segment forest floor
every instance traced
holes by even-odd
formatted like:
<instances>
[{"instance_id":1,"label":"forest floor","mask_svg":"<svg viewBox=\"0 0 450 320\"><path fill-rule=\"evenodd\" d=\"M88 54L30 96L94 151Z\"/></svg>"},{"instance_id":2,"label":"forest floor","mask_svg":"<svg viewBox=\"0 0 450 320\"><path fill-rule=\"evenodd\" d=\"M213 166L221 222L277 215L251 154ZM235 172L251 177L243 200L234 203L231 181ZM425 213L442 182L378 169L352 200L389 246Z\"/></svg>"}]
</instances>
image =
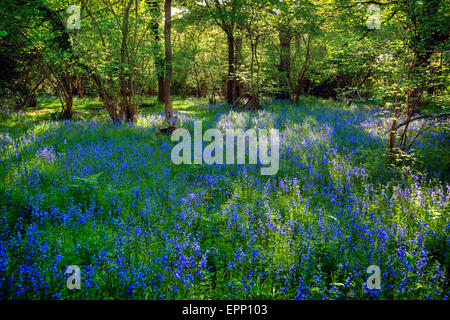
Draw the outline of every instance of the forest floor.
<instances>
[{"instance_id":1,"label":"forest floor","mask_svg":"<svg viewBox=\"0 0 450 320\"><path fill-rule=\"evenodd\" d=\"M192 131L194 120L203 120L203 128L277 128L280 133L280 168L275 176L260 176L260 165L173 165L170 155L175 142L157 131L164 121L163 105L152 99L142 99L145 106L134 124L112 124L97 98L75 99L73 121L55 121L59 103L56 99L40 99L37 108L17 114L2 108L0 114L0 299L448 299L450 259L448 253L450 186L448 182L450 166L450 134L444 127L436 127L415 144L413 157L402 160L403 166L387 166L385 134L389 124L380 109L344 108L336 102L304 97L298 105L276 100L259 112L230 111L228 106L212 105L201 99L175 99L174 106L179 126ZM81 271L81 289L67 289L65 270L70 265L79 266ZM368 289L368 267L374 265L380 268L380 289Z\"/></svg>"}]
</instances>

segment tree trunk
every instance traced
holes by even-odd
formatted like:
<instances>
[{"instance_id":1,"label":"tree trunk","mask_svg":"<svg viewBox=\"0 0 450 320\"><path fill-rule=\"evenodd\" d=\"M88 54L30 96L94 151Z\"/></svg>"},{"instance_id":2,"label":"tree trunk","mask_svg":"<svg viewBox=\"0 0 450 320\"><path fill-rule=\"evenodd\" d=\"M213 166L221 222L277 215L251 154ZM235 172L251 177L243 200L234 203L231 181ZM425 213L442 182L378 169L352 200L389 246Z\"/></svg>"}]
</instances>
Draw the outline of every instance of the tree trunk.
<instances>
[{"instance_id":1,"label":"tree trunk","mask_svg":"<svg viewBox=\"0 0 450 320\"><path fill-rule=\"evenodd\" d=\"M92 80L96 89L100 99L103 103L104 107L107 111L114 122L119 121L119 116L117 110L117 102L115 96L111 95L108 91L102 78L96 74L94 70L85 65L82 65L84 69L85 69Z\"/></svg>"},{"instance_id":2,"label":"tree trunk","mask_svg":"<svg viewBox=\"0 0 450 320\"><path fill-rule=\"evenodd\" d=\"M279 31L280 51L280 63L278 68L280 72L279 87L279 91L277 94L277 99L290 99L290 87L291 89L290 80L291 65L290 62L290 50L292 35L289 26L281 26Z\"/></svg>"},{"instance_id":3,"label":"tree trunk","mask_svg":"<svg viewBox=\"0 0 450 320\"><path fill-rule=\"evenodd\" d=\"M233 95L234 83L234 77L235 79L234 68L235 59L234 50L234 39L233 32L234 31L230 30L227 32L228 46L228 65L227 86L227 101L229 104L233 104L233 100L234 94Z\"/></svg>"},{"instance_id":4,"label":"tree trunk","mask_svg":"<svg viewBox=\"0 0 450 320\"><path fill-rule=\"evenodd\" d=\"M161 53L160 38L159 27L160 9L157 1L153 0L148 0L147 4L150 8L152 15L151 29L153 33L154 39L154 63L157 77L158 87L157 100L163 103L164 99L164 63L163 58Z\"/></svg>"},{"instance_id":5,"label":"tree trunk","mask_svg":"<svg viewBox=\"0 0 450 320\"><path fill-rule=\"evenodd\" d=\"M65 107L63 111L63 118L66 119L72 119L73 113L72 114L73 98L73 89L72 85L73 81L73 77L70 75L68 75L63 78L64 80L62 81L64 85L63 90L63 94L65 98Z\"/></svg>"},{"instance_id":6,"label":"tree trunk","mask_svg":"<svg viewBox=\"0 0 450 320\"><path fill-rule=\"evenodd\" d=\"M164 6L165 16L164 34L165 42L165 68L166 70L164 80L164 93L163 95L165 107L165 112L166 118L169 122L169 124L172 124L173 116L173 111L171 99L170 95L172 71L172 61L171 38L171 6L172 0L165 0Z\"/></svg>"},{"instance_id":7,"label":"tree trunk","mask_svg":"<svg viewBox=\"0 0 450 320\"><path fill-rule=\"evenodd\" d=\"M82 76L78 75L76 78L76 85L77 93L79 98L83 98L84 96L84 90L83 85Z\"/></svg>"},{"instance_id":8,"label":"tree trunk","mask_svg":"<svg viewBox=\"0 0 450 320\"><path fill-rule=\"evenodd\" d=\"M299 100L301 93L302 95L303 87L303 83L305 76L306 72L311 64L311 39L309 35L303 35L303 39L305 47L306 52L305 53L305 58L300 70L297 81L297 84L295 92L295 103L299 104Z\"/></svg>"},{"instance_id":9,"label":"tree trunk","mask_svg":"<svg viewBox=\"0 0 450 320\"><path fill-rule=\"evenodd\" d=\"M235 60L234 67L234 99L236 102L239 98L241 93L241 84L239 80L236 76L236 72L238 71L238 67L242 62L242 51L241 53L242 47L242 37L239 33L240 29L238 25L238 35L236 38L235 46L234 51L235 51L234 55L235 57L234 62Z\"/></svg>"},{"instance_id":10,"label":"tree trunk","mask_svg":"<svg viewBox=\"0 0 450 320\"><path fill-rule=\"evenodd\" d=\"M72 112L73 102L72 93L70 92L65 98L65 108L64 106L63 111L62 118L65 119L72 119L73 114Z\"/></svg>"},{"instance_id":11,"label":"tree trunk","mask_svg":"<svg viewBox=\"0 0 450 320\"><path fill-rule=\"evenodd\" d=\"M127 6L124 11L124 15L122 29L121 59L120 72L119 76L120 86L120 105L121 103L120 112L120 118L125 116L126 121L131 122L134 120L134 109L131 105L129 98L130 92L128 91L132 88L129 87L131 83L130 79L129 70L125 71L125 64L129 64L127 57L128 49L127 44L129 25L129 14L132 3L133 5L133 0L130 0Z\"/></svg>"}]
</instances>

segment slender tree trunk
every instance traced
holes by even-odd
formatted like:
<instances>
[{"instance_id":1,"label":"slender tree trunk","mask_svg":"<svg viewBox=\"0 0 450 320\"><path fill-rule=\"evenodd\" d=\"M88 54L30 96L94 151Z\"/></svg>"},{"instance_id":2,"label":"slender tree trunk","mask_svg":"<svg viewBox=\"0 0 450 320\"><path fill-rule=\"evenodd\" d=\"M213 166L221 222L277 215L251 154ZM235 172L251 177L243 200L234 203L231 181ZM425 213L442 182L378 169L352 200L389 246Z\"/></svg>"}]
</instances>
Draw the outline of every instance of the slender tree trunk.
<instances>
[{"instance_id":1,"label":"slender tree trunk","mask_svg":"<svg viewBox=\"0 0 450 320\"><path fill-rule=\"evenodd\" d=\"M72 119L72 108L73 100L72 95L73 89L72 84L73 80L71 75L66 70L61 74L57 74L52 66L48 64L49 72L53 74L55 81L53 82L50 78L50 84L53 88L55 92L56 92L61 103L62 109L62 117L65 119Z\"/></svg>"},{"instance_id":2,"label":"slender tree trunk","mask_svg":"<svg viewBox=\"0 0 450 320\"><path fill-rule=\"evenodd\" d=\"M227 32L228 46L228 65L227 86L227 101L229 104L233 104L233 99L234 95L233 93L235 76L234 71L235 56L234 51L234 39L233 32L234 31L230 30Z\"/></svg>"},{"instance_id":3,"label":"slender tree trunk","mask_svg":"<svg viewBox=\"0 0 450 320\"><path fill-rule=\"evenodd\" d=\"M238 0L231 0L231 11L224 9L222 1L214 0L205 0L204 3L209 8L215 7L215 11L227 13L226 14L227 19L223 17L216 20L216 22L222 30L226 33L227 37L228 49L228 62L227 85L227 101L229 104L233 104L233 98L238 96L234 93L235 89L236 78L235 71L235 51L234 32L236 20L236 15L242 7L243 3Z\"/></svg>"},{"instance_id":4,"label":"slender tree trunk","mask_svg":"<svg viewBox=\"0 0 450 320\"><path fill-rule=\"evenodd\" d=\"M290 99L290 87L291 89L290 80L291 65L290 62L290 51L292 35L289 26L281 26L279 31L280 51L280 63L278 68L280 72L279 89L277 96L278 99Z\"/></svg>"},{"instance_id":5,"label":"slender tree trunk","mask_svg":"<svg viewBox=\"0 0 450 320\"><path fill-rule=\"evenodd\" d=\"M119 121L118 117L117 106L117 102L115 96L111 95L108 91L104 81L103 81L101 77L96 74L94 70L85 65L82 64L82 66L86 71L91 79L97 91L99 97L103 103L104 108L105 108L114 122Z\"/></svg>"},{"instance_id":6,"label":"slender tree trunk","mask_svg":"<svg viewBox=\"0 0 450 320\"><path fill-rule=\"evenodd\" d=\"M72 112L73 100L71 92L65 97L65 108L64 108L62 117L65 119L72 119L73 114Z\"/></svg>"},{"instance_id":7,"label":"slender tree trunk","mask_svg":"<svg viewBox=\"0 0 450 320\"><path fill-rule=\"evenodd\" d=\"M235 50L234 57L235 55L234 64L234 98L236 102L239 99L241 90L241 84L239 80L236 75L237 71L238 71L238 67L241 63L242 53L241 54L242 46L242 37L239 33L240 29L238 25L238 35L235 40Z\"/></svg>"},{"instance_id":8,"label":"slender tree trunk","mask_svg":"<svg viewBox=\"0 0 450 320\"><path fill-rule=\"evenodd\" d=\"M200 81L198 72L197 70L194 72L196 84L196 90L197 92L196 91L197 98L200 98L201 96Z\"/></svg>"},{"instance_id":9,"label":"slender tree trunk","mask_svg":"<svg viewBox=\"0 0 450 320\"><path fill-rule=\"evenodd\" d=\"M300 70L299 75L297 81L297 86L295 92L295 103L299 103L299 99L301 94L302 94L303 88L303 83L305 76L306 72L311 64L311 40L308 34L307 39L304 38L307 35L303 35L303 39L305 46L305 58Z\"/></svg>"},{"instance_id":10,"label":"slender tree trunk","mask_svg":"<svg viewBox=\"0 0 450 320\"><path fill-rule=\"evenodd\" d=\"M172 0L165 0L164 6L165 16L164 34L165 42L165 68L166 70L164 80L164 97L165 111L166 119L171 123L173 116L173 109L170 94L171 85L172 69L172 60L171 37L171 6Z\"/></svg>"},{"instance_id":11,"label":"slender tree trunk","mask_svg":"<svg viewBox=\"0 0 450 320\"><path fill-rule=\"evenodd\" d=\"M391 125L391 128L389 132L389 163L392 164L394 160L395 152L395 147L396 133L397 129L396 128L397 124L397 120L399 113L399 109L398 105L399 101L398 102L398 97L396 94L395 98L394 109L394 114L393 121Z\"/></svg>"},{"instance_id":12,"label":"slender tree trunk","mask_svg":"<svg viewBox=\"0 0 450 320\"><path fill-rule=\"evenodd\" d=\"M82 76L78 75L76 78L76 83L77 93L79 98L83 98L84 96L84 90L83 85Z\"/></svg>"},{"instance_id":13,"label":"slender tree trunk","mask_svg":"<svg viewBox=\"0 0 450 320\"><path fill-rule=\"evenodd\" d=\"M126 80L130 78L129 71L125 71L125 64L129 63L127 56L128 51L127 42L129 30L129 13L134 0L130 0L127 6L124 11L124 15L122 29L121 59L120 73L119 77L120 83L120 105L121 103L120 112L120 119L125 115L126 121L132 122L134 117L134 111L129 100L129 86L130 82Z\"/></svg>"},{"instance_id":14,"label":"slender tree trunk","mask_svg":"<svg viewBox=\"0 0 450 320\"><path fill-rule=\"evenodd\" d=\"M71 76L66 73L65 75L61 75L59 79L57 79L58 84L56 84L56 91L58 92L58 96L62 106L62 119L72 119L73 113L72 115L73 97L72 98L73 89L72 84L73 80L72 76Z\"/></svg>"},{"instance_id":15,"label":"slender tree trunk","mask_svg":"<svg viewBox=\"0 0 450 320\"><path fill-rule=\"evenodd\" d=\"M164 99L163 97L164 87L164 63L163 58L161 53L160 38L159 26L160 8L158 4L158 1L154 0L148 0L146 4L150 7L152 14L152 18L151 29L153 33L154 39L154 62L156 71L158 86L157 100L163 103Z\"/></svg>"}]
</instances>

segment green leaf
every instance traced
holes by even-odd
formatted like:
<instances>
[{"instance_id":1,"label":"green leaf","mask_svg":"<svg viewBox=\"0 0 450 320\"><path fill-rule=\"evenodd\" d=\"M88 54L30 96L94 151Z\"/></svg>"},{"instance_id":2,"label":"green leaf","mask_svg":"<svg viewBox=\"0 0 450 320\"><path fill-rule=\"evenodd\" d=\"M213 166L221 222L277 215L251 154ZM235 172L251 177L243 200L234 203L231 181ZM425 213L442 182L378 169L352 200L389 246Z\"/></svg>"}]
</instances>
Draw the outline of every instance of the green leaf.
<instances>
[{"instance_id":1,"label":"green leaf","mask_svg":"<svg viewBox=\"0 0 450 320\"><path fill-rule=\"evenodd\" d=\"M342 286L342 287L346 286L342 283L333 283L333 285L338 286Z\"/></svg>"},{"instance_id":2,"label":"green leaf","mask_svg":"<svg viewBox=\"0 0 450 320\"><path fill-rule=\"evenodd\" d=\"M414 266L415 264L415 260L413 256L408 252L406 252L406 256L410 264Z\"/></svg>"}]
</instances>

